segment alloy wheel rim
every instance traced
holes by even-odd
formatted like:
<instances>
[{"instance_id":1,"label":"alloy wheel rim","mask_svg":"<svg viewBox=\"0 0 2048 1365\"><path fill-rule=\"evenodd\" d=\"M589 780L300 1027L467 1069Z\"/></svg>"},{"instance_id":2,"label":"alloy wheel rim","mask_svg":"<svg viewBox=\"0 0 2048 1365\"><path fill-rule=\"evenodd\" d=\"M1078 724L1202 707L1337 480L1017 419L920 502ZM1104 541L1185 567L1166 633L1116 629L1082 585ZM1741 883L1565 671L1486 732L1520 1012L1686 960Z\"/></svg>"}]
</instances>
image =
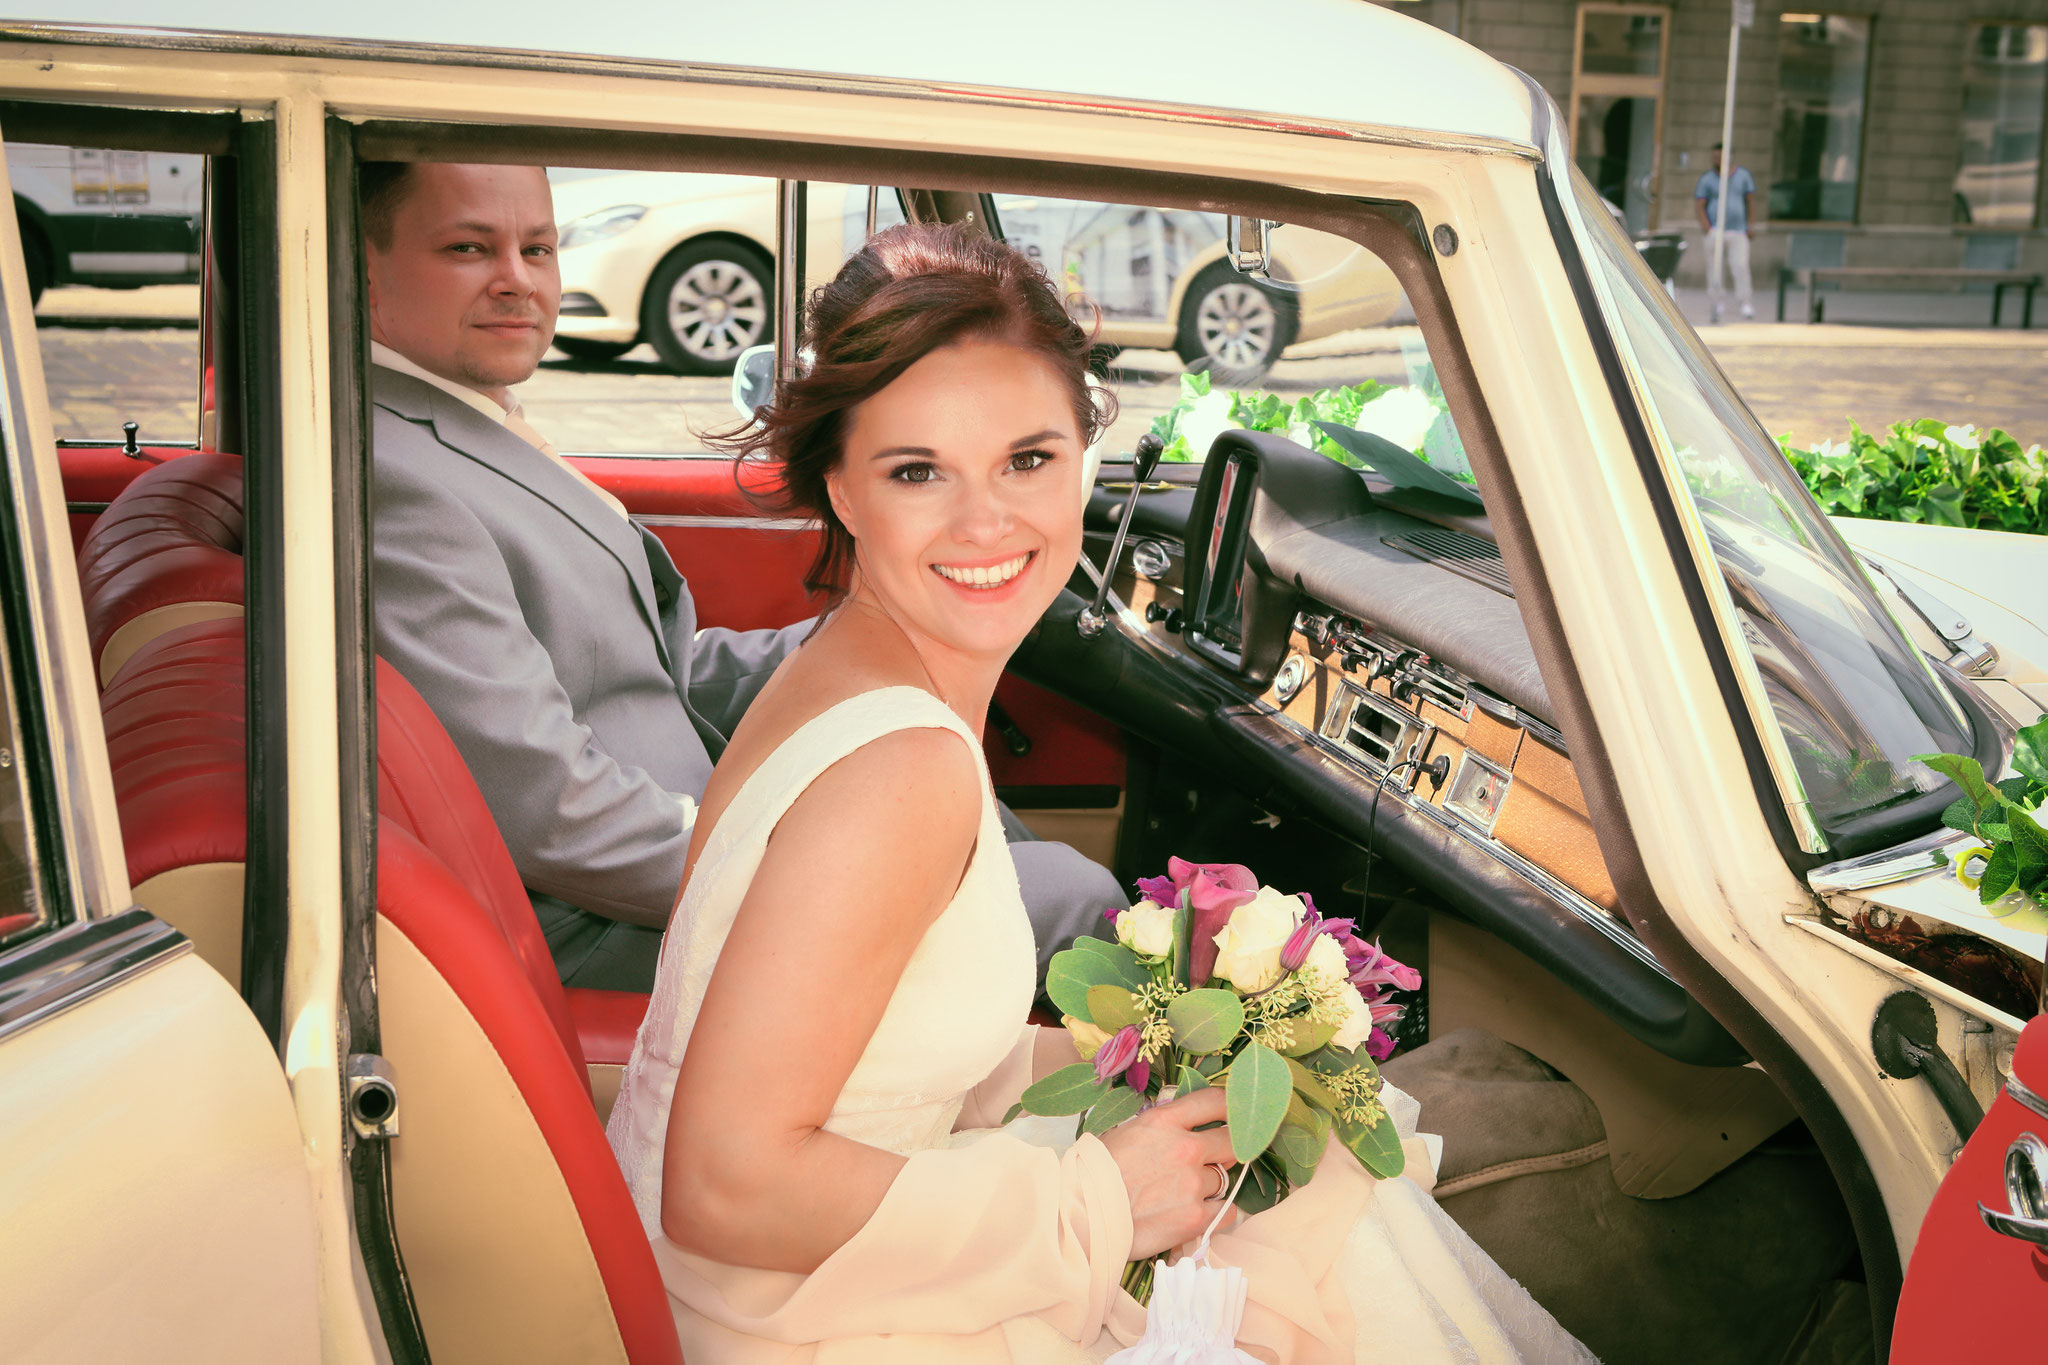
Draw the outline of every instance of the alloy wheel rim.
<instances>
[{"instance_id":1,"label":"alloy wheel rim","mask_svg":"<svg viewBox=\"0 0 2048 1365\"><path fill-rule=\"evenodd\" d=\"M1269 359L1278 330L1279 317L1271 300L1260 289L1234 280L1212 289L1199 303L1196 315L1196 334L1204 352L1219 364L1238 369L1263 367Z\"/></svg>"},{"instance_id":2,"label":"alloy wheel rim","mask_svg":"<svg viewBox=\"0 0 2048 1365\"><path fill-rule=\"evenodd\" d=\"M667 315L670 331L685 352L696 358L708 361L729 361L760 341L767 318L765 292L759 279L743 266L730 260L714 259L695 263L678 276L668 294Z\"/></svg>"}]
</instances>

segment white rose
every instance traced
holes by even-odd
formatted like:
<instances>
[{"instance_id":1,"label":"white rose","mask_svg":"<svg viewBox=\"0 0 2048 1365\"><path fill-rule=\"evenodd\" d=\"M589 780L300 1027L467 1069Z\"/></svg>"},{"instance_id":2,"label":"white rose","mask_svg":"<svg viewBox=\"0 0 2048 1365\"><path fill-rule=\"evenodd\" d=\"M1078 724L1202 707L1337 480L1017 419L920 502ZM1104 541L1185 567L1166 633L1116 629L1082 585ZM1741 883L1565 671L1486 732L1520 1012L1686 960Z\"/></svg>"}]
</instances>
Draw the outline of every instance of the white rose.
<instances>
[{"instance_id":1,"label":"white rose","mask_svg":"<svg viewBox=\"0 0 2048 1365\"><path fill-rule=\"evenodd\" d=\"M1141 956L1162 958L1171 955L1175 910L1145 901L1129 908L1117 918L1116 929L1118 941Z\"/></svg>"},{"instance_id":2,"label":"white rose","mask_svg":"<svg viewBox=\"0 0 2048 1365\"><path fill-rule=\"evenodd\" d=\"M1354 1049L1366 1041L1374 1026L1370 1009L1357 989L1347 982L1343 988L1343 1000L1347 1012L1332 1040L1332 1046L1343 1049Z\"/></svg>"},{"instance_id":3,"label":"white rose","mask_svg":"<svg viewBox=\"0 0 2048 1365\"><path fill-rule=\"evenodd\" d=\"M1348 981L1349 969L1345 953L1334 937L1327 933L1318 933L1315 938L1303 963L1303 970L1320 972L1335 980Z\"/></svg>"},{"instance_id":4,"label":"white rose","mask_svg":"<svg viewBox=\"0 0 2048 1365\"><path fill-rule=\"evenodd\" d=\"M1214 939L1218 952L1213 974L1229 981L1241 992L1253 993L1270 987L1281 975L1280 960L1286 941L1307 912L1299 897L1283 895L1270 887L1261 887L1254 899L1236 908Z\"/></svg>"}]
</instances>

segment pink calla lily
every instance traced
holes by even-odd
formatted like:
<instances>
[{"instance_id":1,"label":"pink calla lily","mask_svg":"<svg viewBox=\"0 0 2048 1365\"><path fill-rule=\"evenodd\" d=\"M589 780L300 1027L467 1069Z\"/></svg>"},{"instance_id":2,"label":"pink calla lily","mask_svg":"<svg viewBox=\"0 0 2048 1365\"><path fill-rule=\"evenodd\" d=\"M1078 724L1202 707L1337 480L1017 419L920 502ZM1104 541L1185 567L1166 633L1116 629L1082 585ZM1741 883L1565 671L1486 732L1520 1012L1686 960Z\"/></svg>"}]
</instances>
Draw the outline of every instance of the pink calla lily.
<instances>
[{"instance_id":1,"label":"pink calla lily","mask_svg":"<svg viewBox=\"0 0 2048 1365\"><path fill-rule=\"evenodd\" d=\"M1189 984L1198 987L1204 985L1212 974L1218 952L1215 938L1228 922L1232 911L1256 897L1259 882L1248 868L1235 864L1193 864L1173 856L1169 861L1170 880L1188 897L1192 920Z\"/></svg>"},{"instance_id":2,"label":"pink calla lily","mask_svg":"<svg viewBox=\"0 0 2048 1365\"><path fill-rule=\"evenodd\" d=\"M1119 1029L1097 1052L1093 1060L1094 1071L1098 1080L1106 1082L1125 1072L1137 1059L1141 1041L1137 1027L1127 1025Z\"/></svg>"}]
</instances>

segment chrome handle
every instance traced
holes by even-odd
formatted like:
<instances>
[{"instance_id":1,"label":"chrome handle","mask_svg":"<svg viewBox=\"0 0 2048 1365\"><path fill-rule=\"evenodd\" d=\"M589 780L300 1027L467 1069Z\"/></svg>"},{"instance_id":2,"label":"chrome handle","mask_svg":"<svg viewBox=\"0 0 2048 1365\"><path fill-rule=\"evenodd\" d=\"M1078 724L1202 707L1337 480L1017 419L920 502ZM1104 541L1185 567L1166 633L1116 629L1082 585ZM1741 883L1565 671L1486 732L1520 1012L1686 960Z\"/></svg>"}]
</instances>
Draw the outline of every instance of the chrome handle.
<instances>
[{"instance_id":1,"label":"chrome handle","mask_svg":"<svg viewBox=\"0 0 2048 1365\"><path fill-rule=\"evenodd\" d=\"M2000 1234L2037 1245L2048 1246L2048 1144L2031 1132L2023 1132L2010 1146L2005 1157L2004 1180L2010 1212L2001 1212L1979 1203L1979 1213L1988 1228Z\"/></svg>"},{"instance_id":2,"label":"chrome handle","mask_svg":"<svg viewBox=\"0 0 2048 1365\"><path fill-rule=\"evenodd\" d=\"M1124 503L1119 524L1111 544L1094 601L1076 616L1076 629L1083 639L1094 639L1106 629L1108 622L1107 602L1111 592L1114 575L1130 530L1136 505L1145 483L1155 471L1163 453L1164 445L1160 437L1149 432L1139 438L1134 454L1133 484L1129 498Z\"/></svg>"}]
</instances>

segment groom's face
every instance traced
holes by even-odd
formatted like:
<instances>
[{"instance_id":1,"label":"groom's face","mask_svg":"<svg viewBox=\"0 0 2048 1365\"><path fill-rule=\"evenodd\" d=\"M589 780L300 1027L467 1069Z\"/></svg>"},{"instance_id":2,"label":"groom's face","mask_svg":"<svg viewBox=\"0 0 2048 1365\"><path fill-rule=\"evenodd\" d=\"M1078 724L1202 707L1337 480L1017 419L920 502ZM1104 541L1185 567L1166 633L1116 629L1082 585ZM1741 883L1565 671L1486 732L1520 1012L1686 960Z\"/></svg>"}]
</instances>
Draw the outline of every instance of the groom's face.
<instances>
[{"instance_id":1,"label":"groom's face","mask_svg":"<svg viewBox=\"0 0 2048 1365\"><path fill-rule=\"evenodd\" d=\"M538 167L421 163L407 173L381 242L374 231L365 246L372 336L432 373L496 397L529 377L552 341L560 295L554 216L546 174Z\"/></svg>"}]
</instances>

